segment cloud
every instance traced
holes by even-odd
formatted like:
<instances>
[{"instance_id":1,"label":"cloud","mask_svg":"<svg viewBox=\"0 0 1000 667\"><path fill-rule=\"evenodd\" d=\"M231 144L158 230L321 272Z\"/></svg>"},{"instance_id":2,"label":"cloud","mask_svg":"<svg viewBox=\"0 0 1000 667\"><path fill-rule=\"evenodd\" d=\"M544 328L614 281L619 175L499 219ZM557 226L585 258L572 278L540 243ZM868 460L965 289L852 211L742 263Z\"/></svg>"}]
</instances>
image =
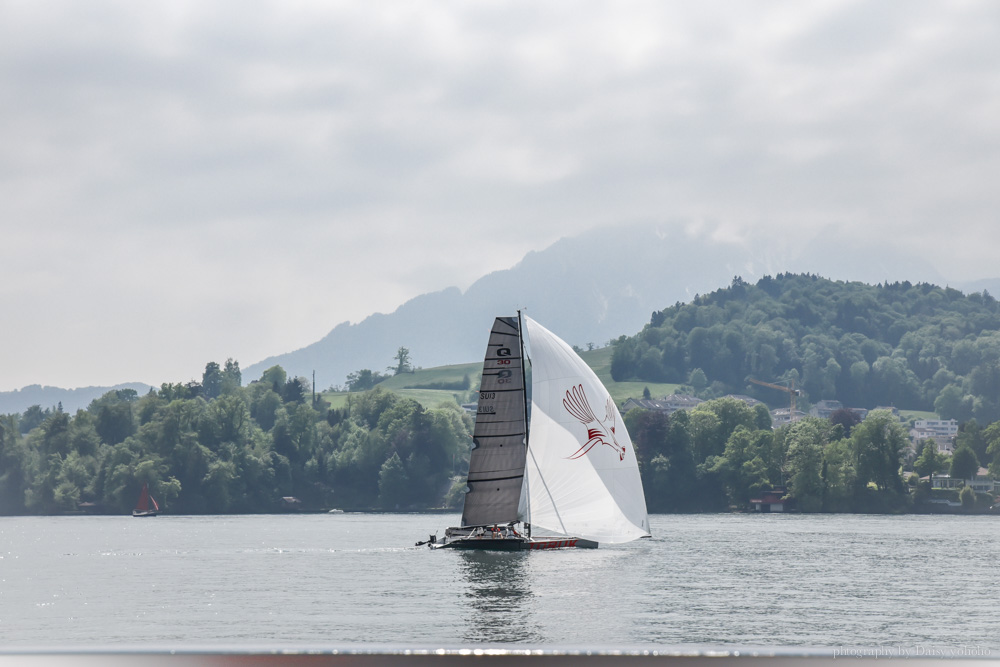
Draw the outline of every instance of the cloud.
<instances>
[{"instance_id":1,"label":"cloud","mask_svg":"<svg viewBox=\"0 0 1000 667\"><path fill-rule=\"evenodd\" d=\"M328 3L6 3L0 29L0 232L0 307L17 323L0 334L0 390L29 383L74 384L179 380L199 375L206 361L234 356L246 363L313 342L340 321L390 309L422 291L466 285L487 272L513 265L525 252L597 226L636 221L703 229L724 242L767 238L802 249L832 228L865 244L892 243L920 253L953 280L995 276L992 248L997 245L1000 91L994 72L1000 59L1000 10L987 1L859 3L845 0L820 3L718 1L702 3Z\"/></svg>"}]
</instances>

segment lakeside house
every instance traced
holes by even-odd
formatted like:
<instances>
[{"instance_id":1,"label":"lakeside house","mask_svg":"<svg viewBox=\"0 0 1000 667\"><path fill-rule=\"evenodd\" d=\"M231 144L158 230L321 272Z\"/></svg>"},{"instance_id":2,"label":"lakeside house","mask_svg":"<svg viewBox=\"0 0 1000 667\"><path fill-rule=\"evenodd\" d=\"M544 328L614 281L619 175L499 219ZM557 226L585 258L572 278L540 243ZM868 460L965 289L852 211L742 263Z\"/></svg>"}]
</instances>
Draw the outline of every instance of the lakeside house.
<instances>
[{"instance_id":1,"label":"lakeside house","mask_svg":"<svg viewBox=\"0 0 1000 667\"><path fill-rule=\"evenodd\" d=\"M750 500L750 507L752 511L764 513L779 513L785 511L785 504L784 497L786 493L785 487L776 487L770 491L763 492L760 498L755 498Z\"/></svg>"},{"instance_id":2,"label":"lakeside house","mask_svg":"<svg viewBox=\"0 0 1000 667\"><path fill-rule=\"evenodd\" d=\"M922 477L920 481L931 481L932 488L941 489L955 489L967 486L971 487L976 493L985 493L994 494L1000 491L1000 481L992 479L987 468L980 467L977 472L974 479L954 479L948 474L938 474Z\"/></svg>"}]
</instances>

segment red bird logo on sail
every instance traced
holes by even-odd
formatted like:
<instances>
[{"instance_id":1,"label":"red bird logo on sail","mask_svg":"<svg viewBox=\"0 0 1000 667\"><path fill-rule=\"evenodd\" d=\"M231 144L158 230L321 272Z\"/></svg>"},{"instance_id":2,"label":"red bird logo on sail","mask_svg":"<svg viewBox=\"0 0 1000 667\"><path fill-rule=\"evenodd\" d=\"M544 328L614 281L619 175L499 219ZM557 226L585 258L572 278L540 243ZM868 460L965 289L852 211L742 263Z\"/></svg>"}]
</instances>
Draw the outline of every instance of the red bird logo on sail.
<instances>
[{"instance_id":1,"label":"red bird logo on sail","mask_svg":"<svg viewBox=\"0 0 1000 667\"><path fill-rule=\"evenodd\" d=\"M618 453L619 459L623 461L626 449L618 443L615 437L616 413L611 397L607 399L605 420L599 420L591 408L581 384L567 391L563 404L568 412L587 427L587 441L572 455L565 458L572 459L577 459L588 453L594 446L601 444L612 448Z\"/></svg>"}]
</instances>

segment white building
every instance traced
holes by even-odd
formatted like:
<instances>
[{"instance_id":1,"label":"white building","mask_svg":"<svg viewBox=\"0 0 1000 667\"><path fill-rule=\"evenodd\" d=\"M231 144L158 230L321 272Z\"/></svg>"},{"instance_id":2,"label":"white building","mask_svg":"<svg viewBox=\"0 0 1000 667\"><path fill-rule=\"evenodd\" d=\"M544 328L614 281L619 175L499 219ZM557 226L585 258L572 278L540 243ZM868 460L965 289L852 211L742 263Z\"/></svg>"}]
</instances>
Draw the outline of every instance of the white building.
<instances>
[{"instance_id":1,"label":"white building","mask_svg":"<svg viewBox=\"0 0 1000 667\"><path fill-rule=\"evenodd\" d=\"M936 443L940 452L952 455L956 436L958 432L958 421L953 420L916 420L910 432L911 439L917 450L922 449L922 442L929 439Z\"/></svg>"},{"instance_id":2,"label":"white building","mask_svg":"<svg viewBox=\"0 0 1000 667\"><path fill-rule=\"evenodd\" d=\"M987 468L980 467L977 472L975 478L967 480L952 479L949 474L934 474L932 481L932 487L945 489L958 488L964 486L970 486L975 492L990 493L994 493L1000 489L1000 481L994 480L990 477L989 472ZM929 477L925 477L921 480L927 480Z\"/></svg>"},{"instance_id":3,"label":"white building","mask_svg":"<svg viewBox=\"0 0 1000 667\"><path fill-rule=\"evenodd\" d=\"M958 424L957 420L952 419L950 420L916 420L914 423L914 428L924 430L932 433L937 437L953 438L957 436L958 430Z\"/></svg>"}]
</instances>

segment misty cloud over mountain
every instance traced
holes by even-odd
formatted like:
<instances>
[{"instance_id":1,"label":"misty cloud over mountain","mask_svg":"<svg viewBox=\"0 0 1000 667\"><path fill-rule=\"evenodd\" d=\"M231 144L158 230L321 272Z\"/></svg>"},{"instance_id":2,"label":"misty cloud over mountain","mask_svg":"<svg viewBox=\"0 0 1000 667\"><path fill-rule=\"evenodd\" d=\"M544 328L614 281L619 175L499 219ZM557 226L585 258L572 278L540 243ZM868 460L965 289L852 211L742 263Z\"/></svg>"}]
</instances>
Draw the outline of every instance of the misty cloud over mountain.
<instances>
[{"instance_id":1,"label":"misty cloud over mountain","mask_svg":"<svg viewBox=\"0 0 1000 667\"><path fill-rule=\"evenodd\" d=\"M365 368L382 371L393 363L393 356L400 345L409 349L414 365L425 367L474 361L481 357L493 318L522 309L569 342L584 347L589 343L601 346L623 334L635 334L648 321L653 311L728 285L735 275L752 282L764 275L785 272L812 273L826 277L872 283L905 280L946 284L946 280L926 261L889 245L866 245L864 238L838 236L835 229L792 253L781 239L759 238L749 242L722 242L695 233L665 232L654 226L637 224L603 228L559 241L543 251L529 253L515 267L484 276L463 292L456 287L425 294L408 301L391 314L374 314L358 323L341 323L320 341L296 351L270 357L244 368L243 381L256 380L268 367L279 364L291 375L309 377L315 369L318 389L343 384L348 373ZM997 293L999 281L978 281L972 292L987 288Z\"/></svg>"},{"instance_id":2,"label":"misty cloud over mountain","mask_svg":"<svg viewBox=\"0 0 1000 667\"><path fill-rule=\"evenodd\" d=\"M291 375L309 377L315 369L318 389L344 384L347 374L365 368L381 371L390 366L400 345L409 348L414 365L425 367L480 360L493 317L523 309L572 344L601 346L623 334L632 335L648 322L652 312L730 284L735 275L749 281L783 272L811 273L835 279L874 283L906 280L946 285L968 292L987 290L1000 297L1000 278L965 283L949 282L925 259L892 245L869 243L866 239L833 230L792 251L783 239L763 236L748 242L723 242L697 232L679 232L680 225L671 225L671 233L646 223L603 228L560 240L544 250L527 254L515 267L483 276L463 292L456 287L420 295L389 314L376 313L355 324L343 322L320 340L304 348L266 358L243 368L244 383L255 380L269 367L279 363ZM19 412L34 404L52 408L61 402L68 413L84 407L110 389L129 387L145 394L150 385L132 383L106 387L63 388L32 385L18 391L0 392L0 414ZM182 381L181 377L161 378L163 382Z\"/></svg>"}]
</instances>

